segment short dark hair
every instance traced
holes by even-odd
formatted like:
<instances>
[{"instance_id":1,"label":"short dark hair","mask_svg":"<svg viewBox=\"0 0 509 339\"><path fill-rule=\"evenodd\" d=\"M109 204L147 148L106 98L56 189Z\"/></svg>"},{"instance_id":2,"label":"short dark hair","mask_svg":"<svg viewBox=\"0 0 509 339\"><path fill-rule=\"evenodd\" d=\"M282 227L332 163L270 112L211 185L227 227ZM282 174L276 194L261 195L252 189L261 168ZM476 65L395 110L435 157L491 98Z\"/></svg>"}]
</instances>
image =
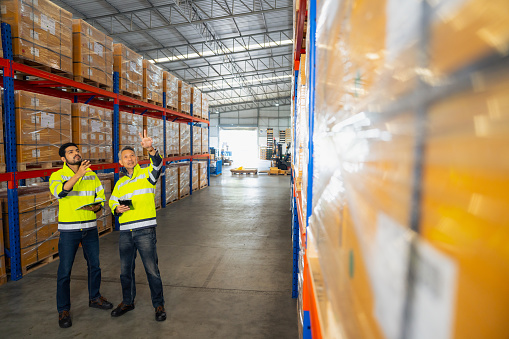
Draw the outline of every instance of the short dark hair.
<instances>
[{"instance_id":1,"label":"short dark hair","mask_svg":"<svg viewBox=\"0 0 509 339\"><path fill-rule=\"evenodd\" d=\"M67 148L71 146L79 147L74 143L70 142L71 143L66 143L61 146L59 150L59 153L60 157L65 157L66 151Z\"/></svg>"},{"instance_id":2,"label":"short dark hair","mask_svg":"<svg viewBox=\"0 0 509 339\"><path fill-rule=\"evenodd\" d=\"M119 153L119 159L121 159L121 155L123 151L128 150L133 151L136 155L135 149L133 147L129 146L124 146L126 147L123 147Z\"/></svg>"}]
</instances>

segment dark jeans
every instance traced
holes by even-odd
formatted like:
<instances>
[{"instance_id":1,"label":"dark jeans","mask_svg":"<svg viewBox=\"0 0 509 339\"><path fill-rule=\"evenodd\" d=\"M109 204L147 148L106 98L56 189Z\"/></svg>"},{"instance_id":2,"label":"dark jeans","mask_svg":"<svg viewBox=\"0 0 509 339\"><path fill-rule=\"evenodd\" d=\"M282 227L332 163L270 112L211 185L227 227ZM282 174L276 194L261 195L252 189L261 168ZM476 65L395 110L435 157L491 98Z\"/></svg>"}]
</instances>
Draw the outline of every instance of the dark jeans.
<instances>
[{"instance_id":1,"label":"dark jeans","mask_svg":"<svg viewBox=\"0 0 509 339\"><path fill-rule=\"evenodd\" d=\"M136 296L135 275L135 262L138 250L139 251L145 270L150 288L153 307L164 306L163 289L162 282L158 266L158 260L156 248L156 231L155 227L129 231L121 231L119 237L119 247L121 266L121 273L120 278L122 287L123 303L129 305L133 304Z\"/></svg>"},{"instance_id":2,"label":"dark jeans","mask_svg":"<svg viewBox=\"0 0 509 339\"><path fill-rule=\"evenodd\" d=\"M57 281L57 308L59 313L65 310L69 311L71 306L70 297L70 284L71 272L75 257L77 251L80 243L82 244L84 258L86 259L88 267L88 283L89 299L92 300L100 297L101 271L99 261L99 241L97 228L83 231L76 231L60 232L59 245L59 255L60 259L59 263Z\"/></svg>"}]
</instances>

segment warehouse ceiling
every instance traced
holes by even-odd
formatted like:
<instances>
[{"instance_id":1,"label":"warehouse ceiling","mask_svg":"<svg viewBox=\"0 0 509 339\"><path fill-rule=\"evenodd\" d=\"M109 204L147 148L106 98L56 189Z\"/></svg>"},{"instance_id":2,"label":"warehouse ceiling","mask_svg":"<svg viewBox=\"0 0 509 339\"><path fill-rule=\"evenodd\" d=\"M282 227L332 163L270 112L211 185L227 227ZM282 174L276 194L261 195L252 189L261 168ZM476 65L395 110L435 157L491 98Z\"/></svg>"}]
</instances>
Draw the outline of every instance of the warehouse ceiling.
<instances>
[{"instance_id":1,"label":"warehouse ceiling","mask_svg":"<svg viewBox=\"0 0 509 339\"><path fill-rule=\"evenodd\" d=\"M292 72L293 0L87 0L52 0L58 5L72 12L75 18L81 18L113 37L116 42L122 43L187 82L200 89L209 96L211 111L222 112L288 104L290 100Z\"/></svg>"}]
</instances>

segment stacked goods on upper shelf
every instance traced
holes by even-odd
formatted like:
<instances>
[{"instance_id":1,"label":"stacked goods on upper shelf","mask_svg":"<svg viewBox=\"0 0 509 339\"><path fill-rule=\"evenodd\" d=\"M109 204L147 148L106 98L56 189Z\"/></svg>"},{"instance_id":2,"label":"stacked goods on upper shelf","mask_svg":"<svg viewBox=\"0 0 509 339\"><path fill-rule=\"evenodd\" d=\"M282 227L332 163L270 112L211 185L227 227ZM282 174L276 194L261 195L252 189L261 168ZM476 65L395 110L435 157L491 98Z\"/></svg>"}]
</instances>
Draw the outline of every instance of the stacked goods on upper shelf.
<instances>
[{"instance_id":1,"label":"stacked goods on upper shelf","mask_svg":"<svg viewBox=\"0 0 509 339\"><path fill-rule=\"evenodd\" d=\"M141 144L140 134L143 134L143 116L124 112L120 112L119 141L119 150L122 150L126 146L134 147L136 155L140 158L142 158L144 153Z\"/></svg>"},{"instance_id":2,"label":"stacked goods on upper shelf","mask_svg":"<svg viewBox=\"0 0 509 339\"><path fill-rule=\"evenodd\" d=\"M0 214L0 285L4 284L7 280L7 274L6 270L4 248L3 223L2 214ZM1 201L0 203L0 211L1 209Z\"/></svg>"},{"instance_id":3,"label":"stacked goods on upper shelf","mask_svg":"<svg viewBox=\"0 0 509 339\"><path fill-rule=\"evenodd\" d=\"M189 195L190 191L190 166L189 162L183 162L178 164L178 190L179 194L178 195L179 199L181 199L188 195Z\"/></svg>"},{"instance_id":4,"label":"stacked goods on upper shelf","mask_svg":"<svg viewBox=\"0 0 509 339\"><path fill-rule=\"evenodd\" d=\"M202 133L202 129L201 127L193 126L193 155L201 154L202 148L201 143Z\"/></svg>"},{"instance_id":5,"label":"stacked goods on upper shelf","mask_svg":"<svg viewBox=\"0 0 509 339\"><path fill-rule=\"evenodd\" d=\"M180 154L179 151L179 123L168 121L166 121L166 156L168 157L173 156L177 156Z\"/></svg>"},{"instance_id":6,"label":"stacked goods on upper shelf","mask_svg":"<svg viewBox=\"0 0 509 339\"><path fill-rule=\"evenodd\" d=\"M179 112L183 113L190 114L191 94L191 86L180 79L178 82L178 108Z\"/></svg>"},{"instance_id":7,"label":"stacked goods on upper shelf","mask_svg":"<svg viewBox=\"0 0 509 339\"><path fill-rule=\"evenodd\" d=\"M163 130L164 122L162 119L149 117L145 117L146 121L146 127L143 128L146 130L149 137L152 138L153 142L152 146L157 150L158 150L160 155L163 156L164 150L164 139ZM148 153L146 149L144 149L144 157L147 158L149 157Z\"/></svg>"},{"instance_id":8,"label":"stacked goods on upper shelf","mask_svg":"<svg viewBox=\"0 0 509 339\"><path fill-rule=\"evenodd\" d=\"M509 334L506 317L509 312L509 292L504 282L509 279L509 256L506 245L509 241L508 157L505 149L509 143L508 71L506 65L509 30L506 1L465 0L442 6L421 2L400 2L369 0L354 6L332 0L323 0L318 5L316 41L317 51L314 135L313 214L309 220L307 256L310 249L316 249L327 302L323 337L336 337L339 332L347 338L508 338ZM366 17L375 18L366 24Z\"/></svg>"},{"instance_id":9,"label":"stacked goods on upper shelf","mask_svg":"<svg viewBox=\"0 0 509 339\"><path fill-rule=\"evenodd\" d=\"M191 91L191 104L193 105L192 114L195 117L202 118L202 94L200 90L192 86Z\"/></svg>"},{"instance_id":10,"label":"stacked goods on upper shelf","mask_svg":"<svg viewBox=\"0 0 509 339\"><path fill-rule=\"evenodd\" d=\"M209 101L206 94L202 93L202 119L209 120Z\"/></svg>"},{"instance_id":11,"label":"stacked goods on upper shelf","mask_svg":"<svg viewBox=\"0 0 509 339\"><path fill-rule=\"evenodd\" d=\"M107 230L111 230L113 227L113 218L111 210L109 206L108 202L111 196L112 190L113 180L113 174L98 174L102 186L104 190L106 201L103 208L98 212L96 213L97 219L97 227L99 234Z\"/></svg>"},{"instance_id":12,"label":"stacked goods on upper shelf","mask_svg":"<svg viewBox=\"0 0 509 339\"><path fill-rule=\"evenodd\" d=\"M74 80L87 83L111 90L113 86L113 39L81 19L73 19L72 23L73 31L73 62Z\"/></svg>"},{"instance_id":13,"label":"stacked goods on upper shelf","mask_svg":"<svg viewBox=\"0 0 509 339\"><path fill-rule=\"evenodd\" d=\"M25 170L28 165L36 165L45 163L50 167L52 162L57 162L61 161L58 151L61 145L71 141L71 102L68 100L22 91L15 91L15 103L17 127L17 156L18 170Z\"/></svg>"},{"instance_id":14,"label":"stacked goods on upper shelf","mask_svg":"<svg viewBox=\"0 0 509 339\"><path fill-rule=\"evenodd\" d=\"M4 145L4 141L3 134L4 136L3 129L4 125L3 118L2 105L0 105L0 173L4 173L6 171L6 167ZM4 88L0 87L0 102L4 102L2 101L3 93L3 89Z\"/></svg>"},{"instance_id":15,"label":"stacked goods on upper shelf","mask_svg":"<svg viewBox=\"0 0 509 339\"><path fill-rule=\"evenodd\" d=\"M57 253L59 236L57 219L58 213L58 199L50 193L48 182L38 186L18 188L19 202L18 208L19 218L19 234L21 253L21 265L24 271L30 266ZM10 250L9 226L8 213L7 192L4 191L0 193L0 199L2 202L2 217L4 224L3 234L6 248Z\"/></svg>"},{"instance_id":16,"label":"stacked goods on upper shelf","mask_svg":"<svg viewBox=\"0 0 509 339\"><path fill-rule=\"evenodd\" d=\"M209 132L208 128L202 128L202 136L201 143L202 147L201 152L203 154L208 154L209 152Z\"/></svg>"},{"instance_id":17,"label":"stacked goods on upper shelf","mask_svg":"<svg viewBox=\"0 0 509 339\"><path fill-rule=\"evenodd\" d=\"M192 164L192 187L193 191L195 191L199 189L199 168L198 161L193 161Z\"/></svg>"},{"instance_id":18,"label":"stacked goods on upper shelf","mask_svg":"<svg viewBox=\"0 0 509 339\"><path fill-rule=\"evenodd\" d=\"M166 71L163 71L163 92L166 93L166 107L174 110L178 110L179 102L179 82L177 77Z\"/></svg>"},{"instance_id":19,"label":"stacked goods on upper shelf","mask_svg":"<svg viewBox=\"0 0 509 339\"><path fill-rule=\"evenodd\" d=\"M71 76L73 71L72 66L72 14L59 7L48 0L2 0L1 21L11 25L11 32L13 43L13 55L16 60L35 66L43 66L51 68L55 71Z\"/></svg>"},{"instance_id":20,"label":"stacked goods on upper shelf","mask_svg":"<svg viewBox=\"0 0 509 339\"><path fill-rule=\"evenodd\" d=\"M147 100L147 102L162 106L163 104L163 70L158 66L152 63L147 60L143 60L143 99Z\"/></svg>"},{"instance_id":21,"label":"stacked goods on upper shelf","mask_svg":"<svg viewBox=\"0 0 509 339\"><path fill-rule=\"evenodd\" d=\"M191 149L191 145L190 126L187 124L183 123L179 123L179 155L183 156L186 155L190 155Z\"/></svg>"},{"instance_id":22,"label":"stacked goods on upper shelf","mask_svg":"<svg viewBox=\"0 0 509 339\"><path fill-rule=\"evenodd\" d=\"M208 171L208 167L207 162L203 161L200 161L198 162L199 166L199 173L198 171L199 185L200 189L204 188L204 187L208 186L208 174L207 176Z\"/></svg>"},{"instance_id":23,"label":"stacked goods on upper shelf","mask_svg":"<svg viewBox=\"0 0 509 339\"><path fill-rule=\"evenodd\" d=\"M141 100L143 92L143 60L142 56L136 53L122 44L118 43L114 45L114 71L119 73L119 89L121 94L125 94L133 96Z\"/></svg>"},{"instance_id":24,"label":"stacked goods on upper shelf","mask_svg":"<svg viewBox=\"0 0 509 339\"><path fill-rule=\"evenodd\" d=\"M178 167L175 163L166 167L166 172L165 176L166 182L166 202L169 203L173 202L179 199L179 176L178 171L179 173Z\"/></svg>"},{"instance_id":25,"label":"stacked goods on upper shelf","mask_svg":"<svg viewBox=\"0 0 509 339\"><path fill-rule=\"evenodd\" d=\"M295 143L295 150L297 154L295 154L295 182L298 191L305 191L307 186L303 186L303 176L307 171L307 165L308 161L306 157L306 151L308 143L307 135L308 133L308 110L307 99L308 89L306 79L307 74L306 69L306 55L302 53L299 68L299 74L297 88L297 103L295 107L296 113L296 119L295 124L296 128ZM304 206L306 203L304 197L302 200ZM306 194L307 192L302 193Z\"/></svg>"},{"instance_id":26,"label":"stacked goods on upper shelf","mask_svg":"<svg viewBox=\"0 0 509 339\"><path fill-rule=\"evenodd\" d=\"M72 141L77 144L83 158L95 162L102 162L109 163L113 162L112 137L112 127L113 111L108 109L101 108L79 103L72 103Z\"/></svg>"}]
</instances>

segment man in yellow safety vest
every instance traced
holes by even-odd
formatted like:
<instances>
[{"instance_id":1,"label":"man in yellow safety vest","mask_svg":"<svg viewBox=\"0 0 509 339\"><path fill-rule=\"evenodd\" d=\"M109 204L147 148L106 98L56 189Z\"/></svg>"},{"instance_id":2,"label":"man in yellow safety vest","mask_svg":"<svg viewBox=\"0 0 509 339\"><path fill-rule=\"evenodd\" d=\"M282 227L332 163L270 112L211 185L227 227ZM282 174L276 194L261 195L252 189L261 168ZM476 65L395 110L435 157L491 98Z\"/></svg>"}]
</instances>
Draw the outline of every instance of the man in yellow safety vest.
<instances>
[{"instance_id":1,"label":"man in yellow safety vest","mask_svg":"<svg viewBox=\"0 0 509 339\"><path fill-rule=\"evenodd\" d=\"M58 247L60 259L57 276L57 309L59 313L59 327L66 328L73 326L70 315L70 282L71 272L76 253L81 242L83 249L83 253L88 265L88 277L89 307L104 309L111 309L113 305L100 295L101 272L99 260L99 242L96 215L104 205L105 199L104 189L97 175L89 169L90 162L82 159L80 152L76 144L72 143L66 143L60 147L59 154L64 164L63 168L53 173L50 178L50 191L59 200L58 228L60 235Z\"/></svg>"},{"instance_id":2,"label":"man in yellow safety vest","mask_svg":"<svg viewBox=\"0 0 509 339\"><path fill-rule=\"evenodd\" d=\"M116 183L109 202L110 208L118 216L120 233L119 238L119 247L121 266L121 273L120 277L122 289L123 301L110 313L114 317L118 317L134 309L134 302L136 294L135 277L135 261L138 250L142 259L147 277L151 293L152 304L155 309L155 321L166 321L166 315L164 305L163 288L158 265L158 260L156 248L156 225L155 190L157 181L160 175L162 166L162 158L152 146L152 139L144 132L144 137L140 134L142 147L148 150L151 163L149 167L142 169L138 164L137 156L133 148L128 146L123 148L119 155L119 162L123 167L124 176Z\"/></svg>"}]
</instances>

